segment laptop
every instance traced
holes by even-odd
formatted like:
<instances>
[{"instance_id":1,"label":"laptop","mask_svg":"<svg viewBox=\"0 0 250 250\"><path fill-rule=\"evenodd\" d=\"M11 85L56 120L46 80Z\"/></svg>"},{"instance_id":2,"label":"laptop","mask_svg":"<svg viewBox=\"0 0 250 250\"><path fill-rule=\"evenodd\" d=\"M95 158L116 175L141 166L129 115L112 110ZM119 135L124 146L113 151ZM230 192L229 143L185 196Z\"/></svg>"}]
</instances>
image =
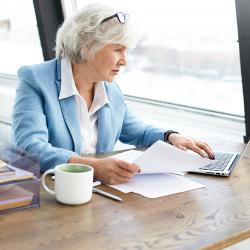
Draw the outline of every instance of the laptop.
<instances>
[{"instance_id":1,"label":"laptop","mask_svg":"<svg viewBox=\"0 0 250 250\"><path fill-rule=\"evenodd\" d=\"M188 172L191 173L196 173L212 175L223 176L229 176L235 167L236 167L237 163L241 158L241 157L248 147L250 149L249 143L248 143L242 153L240 154L232 152L215 152L215 160L214 162L210 164L200 168L197 170L193 170Z\"/></svg>"}]
</instances>

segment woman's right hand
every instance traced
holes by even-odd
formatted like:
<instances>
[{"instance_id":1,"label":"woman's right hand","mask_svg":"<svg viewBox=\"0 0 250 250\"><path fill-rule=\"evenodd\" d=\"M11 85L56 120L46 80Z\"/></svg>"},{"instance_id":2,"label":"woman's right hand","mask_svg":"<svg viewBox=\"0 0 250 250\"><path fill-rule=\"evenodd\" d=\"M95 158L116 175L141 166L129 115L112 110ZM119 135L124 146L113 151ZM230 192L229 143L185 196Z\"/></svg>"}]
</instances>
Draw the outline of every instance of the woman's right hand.
<instances>
[{"instance_id":1,"label":"woman's right hand","mask_svg":"<svg viewBox=\"0 0 250 250\"><path fill-rule=\"evenodd\" d=\"M125 183L129 181L136 173L140 172L140 168L135 164L126 162L126 161L116 159L112 158L104 158L100 159L97 159L92 165L94 168L94 177L104 183L109 184L116 184Z\"/></svg>"}]
</instances>

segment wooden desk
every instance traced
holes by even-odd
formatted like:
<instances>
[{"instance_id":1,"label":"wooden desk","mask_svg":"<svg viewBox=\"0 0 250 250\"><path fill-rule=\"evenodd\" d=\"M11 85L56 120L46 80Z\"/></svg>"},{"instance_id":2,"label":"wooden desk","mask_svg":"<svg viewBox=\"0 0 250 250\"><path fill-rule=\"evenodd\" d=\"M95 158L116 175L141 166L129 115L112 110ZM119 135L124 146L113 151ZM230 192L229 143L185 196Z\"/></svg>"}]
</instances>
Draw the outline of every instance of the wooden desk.
<instances>
[{"instance_id":1,"label":"wooden desk","mask_svg":"<svg viewBox=\"0 0 250 250\"><path fill-rule=\"evenodd\" d=\"M250 161L238 166L229 178L198 175L190 175L186 177L204 184L206 188L155 199L148 199L136 194L123 194L106 186L102 188L121 196L124 200L123 204L98 195L94 194L91 202L81 206L68 206L57 203L53 197L41 190L41 208L29 209L0 216L0 249L7 249L103 249L193 249L219 249L250 237ZM225 143L214 144L214 148L223 149L242 150L243 144Z\"/></svg>"}]
</instances>

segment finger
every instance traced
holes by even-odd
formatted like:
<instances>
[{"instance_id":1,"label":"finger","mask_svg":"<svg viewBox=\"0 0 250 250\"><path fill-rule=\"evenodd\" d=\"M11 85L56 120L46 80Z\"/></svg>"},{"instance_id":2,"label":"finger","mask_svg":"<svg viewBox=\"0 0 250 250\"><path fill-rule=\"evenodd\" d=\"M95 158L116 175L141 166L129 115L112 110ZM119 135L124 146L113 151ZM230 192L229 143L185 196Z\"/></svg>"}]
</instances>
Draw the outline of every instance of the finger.
<instances>
[{"instance_id":1,"label":"finger","mask_svg":"<svg viewBox=\"0 0 250 250\"><path fill-rule=\"evenodd\" d=\"M186 147L179 144L175 145L176 147L182 150L186 151L188 149Z\"/></svg>"},{"instance_id":2,"label":"finger","mask_svg":"<svg viewBox=\"0 0 250 250\"><path fill-rule=\"evenodd\" d=\"M132 178L128 177L121 176L114 171L111 171L113 172L109 174L110 175L103 177L105 178L99 178L102 182L102 183L114 185L115 184L125 183L129 181Z\"/></svg>"},{"instance_id":3,"label":"finger","mask_svg":"<svg viewBox=\"0 0 250 250\"><path fill-rule=\"evenodd\" d=\"M125 170L129 171L133 173L139 173L140 171L140 169L138 165L131 163L125 162L127 161L117 160L116 158L116 163L117 163L119 167Z\"/></svg>"},{"instance_id":4,"label":"finger","mask_svg":"<svg viewBox=\"0 0 250 250\"><path fill-rule=\"evenodd\" d=\"M197 153L201 156L203 157L207 157L207 156L206 152L205 152L197 146L193 144L190 144L186 147L189 147L187 148Z\"/></svg>"},{"instance_id":5,"label":"finger","mask_svg":"<svg viewBox=\"0 0 250 250\"><path fill-rule=\"evenodd\" d=\"M116 175L126 178L132 178L135 174L135 173L130 171L126 169L124 169L119 166L118 167L114 169Z\"/></svg>"},{"instance_id":6,"label":"finger","mask_svg":"<svg viewBox=\"0 0 250 250\"><path fill-rule=\"evenodd\" d=\"M128 178L120 176L117 176L113 178L110 182L111 185L122 184L122 183L126 183L131 179L129 178Z\"/></svg>"},{"instance_id":7,"label":"finger","mask_svg":"<svg viewBox=\"0 0 250 250\"><path fill-rule=\"evenodd\" d=\"M203 142L198 142L197 145L207 153L210 159L215 159L215 156L213 151L208 144L207 144Z\"/></svg>"}]
</instances>

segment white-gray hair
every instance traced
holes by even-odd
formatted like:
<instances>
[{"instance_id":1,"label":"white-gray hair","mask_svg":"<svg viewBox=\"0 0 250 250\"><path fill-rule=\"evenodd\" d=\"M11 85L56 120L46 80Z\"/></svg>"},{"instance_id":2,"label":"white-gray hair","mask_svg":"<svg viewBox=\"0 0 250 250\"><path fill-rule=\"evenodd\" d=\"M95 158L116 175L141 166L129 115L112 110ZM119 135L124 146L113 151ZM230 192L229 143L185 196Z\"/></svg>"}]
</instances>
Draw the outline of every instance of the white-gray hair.
<instances>
[{"instance_id":1,"label":"white-gray hair","mask_svg":"<svg viewBox=\"0 0 250 250\"><path fill-rule=\"evenodd\" d=\"M120 23L117 18L112 18L106 22L102 23L104 19L118 12L109 7L98 4L92 4L86 6L78 11L71 17L65 20L64 22L57 32L56 43L56 56L59 58L66 58L74 62L78 63L91 58L95 55L95 53L104 47L108 44L120 44L128 48L132 48L136 46L137 41L135 33L128 18L124 24Z\"/></svg>"}]
</instances>

